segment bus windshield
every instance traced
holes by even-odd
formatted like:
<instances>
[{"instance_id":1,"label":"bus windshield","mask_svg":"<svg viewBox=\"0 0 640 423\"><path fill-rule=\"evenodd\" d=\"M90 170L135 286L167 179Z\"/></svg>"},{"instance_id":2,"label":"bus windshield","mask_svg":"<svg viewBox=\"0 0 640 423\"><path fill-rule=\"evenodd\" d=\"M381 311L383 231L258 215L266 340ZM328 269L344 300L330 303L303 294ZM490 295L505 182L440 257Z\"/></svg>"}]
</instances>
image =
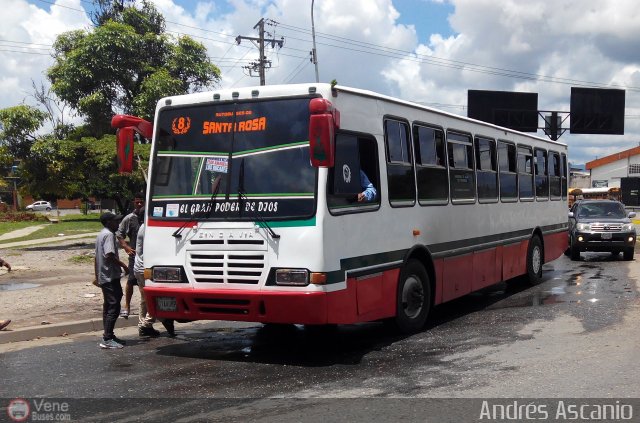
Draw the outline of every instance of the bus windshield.
<instances>
[{"instance_id":1,"label":"bus windshield","mask_svg":"<svg viewBox=\"0 0 640 423\"><path fill-rule=\"evenodd\" d=\"M258 216L265 219L298 219L312 217L315 211L316 171L310 164L308 135L309 117L309 98L219 103L165 108L158 112L150 194L149 215L158 219L220 219L253 220Z\"/></svg>"}]
</instances>

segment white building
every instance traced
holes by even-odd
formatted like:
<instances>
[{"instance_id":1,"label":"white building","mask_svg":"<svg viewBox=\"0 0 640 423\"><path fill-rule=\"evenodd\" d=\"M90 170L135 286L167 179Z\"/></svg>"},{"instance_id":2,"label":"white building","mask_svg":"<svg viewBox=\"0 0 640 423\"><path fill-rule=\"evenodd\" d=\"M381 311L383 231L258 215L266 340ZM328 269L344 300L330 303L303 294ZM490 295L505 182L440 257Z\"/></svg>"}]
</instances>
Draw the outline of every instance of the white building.
<instances>
[{"instance_id":1,"label":"white building","mask_svg":"<svg viewBox=\"0 0 640 423\"><path fill-rule=\"evenodd\" d=\"M590 172L586 171L576 170L570 169L569 174L569 188L591 188L591 183L590 179L591 177Z\"/></svg>"},{"instance_id":2,"label":"white building","mask_svg":"<svg viewBox=\"0 0 640 423\"><path fill-rule=\"evenodd\" d=\"M631 176L640 177L640 146L638 146L624 151L594 160L586 163L586 168L590 173L591 187L620 187L621 182L621 178Z\"/></svg>"}]
</instances>

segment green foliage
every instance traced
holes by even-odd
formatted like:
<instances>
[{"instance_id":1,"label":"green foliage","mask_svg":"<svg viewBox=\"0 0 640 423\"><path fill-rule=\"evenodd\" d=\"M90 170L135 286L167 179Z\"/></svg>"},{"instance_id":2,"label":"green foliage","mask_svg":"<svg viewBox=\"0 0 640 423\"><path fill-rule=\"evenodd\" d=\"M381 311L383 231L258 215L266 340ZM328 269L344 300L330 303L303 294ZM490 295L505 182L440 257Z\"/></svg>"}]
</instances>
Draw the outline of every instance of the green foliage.
<instances>
[{"instance_id":1,"label":"green foliage","mask_svg":"<svg viewBox=\"0 0 640 423\"><path fill-rule=\"evenodd\" d=\"M78 141L68 140L42 139L34 143L31 156L21 164L24 188L35 197L47 199L64 198L79 198L86 199L90 197L114 199L123 205L145 186L144 175L148 167L150 144L136 144L135 151L140 160L133 174L117 174L115 136L109 135L101 139L91 138L82 138Z\"/></svg>"},{"instance_id":2,"label":"green foliage","mask_svg":"<svg viewBox=\"0 0 640 423\"><path fill-rule=\"evenodd\" d=\"M182 94L207 88L220 81L220 70L210 62L204 46L188 37L173 37L165 32L165 19L149 1L119 0L96 0L92 19L96 26L90 29L65 32L56 37L53 47L54 64L46 72L51 84L50 91L34 86L34 97L46 112L24 105L0 110L0 167L10 166L16 158L21 159L19 170L21 191L49 201L61 198L86 198L115 199L121 211L125 210L134 193L143 189L148 165L150 145L136 143L135 152L138 161L133 174L123 175L117 174L115 137L109 123L115 113L134 114L151 121L160 97ZM55 118L61 104L82 116L86 124L75 127ZM53 133L46 136L35 136L45 120L52 122Z\"/></svg>"},{"instance_id":3,"label":"green foliage","mask_svg":"<svg viewBox=\"0 0 640 423\"><path fill-rule=\"evenodd\" d=\"M29 150L35 139L35 133L42 125L47 115L40 110L30 106L24 105L20 105L0 110L0 144L6 148L6 153L16 158L20 159L25 157L29 154Z\"/></svg>"},{"instance_id":4,"label":"green foliage","mask_svg":"<svg viewBox=\"0 0 640 423\"><path fill-rule=\"evenodd\" d=\"M148 120L152 121L157 101L161 98L167 96L182 94L181 81L172 77L166 69L161 69L150 76L143 82L139 95L133 100L133 114Z\"/></svg>"},{"instance_id":5,"label":"green foliage","mask_svg":"<svg viewBox=\"0 0 640 423\"><path fill-rule=\"evenodd\" d=\"M52 84L52 90L59 98L68 103L87 119L92 135L99 137L111 131L109 126L111 117L117 112L135 114L148 119L153 115L156 103L162 96L180 94L201 90L217 82L220 77L220 70L210 62L203 45L186 36L174 38L165 33L165 20L150 2L143 1L139 10L133 2L127 2L126 6L120 2L99 1L101 11L93 18L100 24L94 29L82 31L73 31L61 34L54 43L54 65L46 72Z\"/></svg>"}]
</instances>

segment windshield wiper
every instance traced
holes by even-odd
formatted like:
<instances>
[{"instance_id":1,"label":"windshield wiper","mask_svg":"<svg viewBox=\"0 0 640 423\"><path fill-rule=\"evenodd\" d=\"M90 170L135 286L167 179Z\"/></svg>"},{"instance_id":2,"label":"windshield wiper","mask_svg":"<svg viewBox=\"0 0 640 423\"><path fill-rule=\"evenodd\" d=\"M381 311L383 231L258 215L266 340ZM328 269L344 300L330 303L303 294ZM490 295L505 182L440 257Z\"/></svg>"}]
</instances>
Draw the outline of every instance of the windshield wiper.
<instances>
[{"instance_id":1,"label":"windshield wiper","mask_svg":"<svg viewBox=\"0 0 640 423\"><path fill-rule=\"evenodd\" d=\"M239 174L238 191L239 215L241 215L243 207L244 201L248 201L244 188L244 157L241 161ZM268 231L268 232L273 239L279 239L280 235L276 234L269 225L266 220L258 210L254 207L252 208L255 218L262 223L262 224Z\"/></svg>"},{"instance_id":2,"label":"windshield wiper","mask_svg":"<svg viewBox=\"0 0 640 423\"><path fill-rule=\"evenodd\" d=\"M214 207L215 198L219 191L220 183L222 176L219 177L214 180L215 186L213 187L212 194L208 202L209 206L206 217L209 218ZM204 210L199 213L192 215L190 219L187 221L171 235L177 239L182 237L181 233L185 228L188 225L204 214Z\"/></svg>"}]
</instances>

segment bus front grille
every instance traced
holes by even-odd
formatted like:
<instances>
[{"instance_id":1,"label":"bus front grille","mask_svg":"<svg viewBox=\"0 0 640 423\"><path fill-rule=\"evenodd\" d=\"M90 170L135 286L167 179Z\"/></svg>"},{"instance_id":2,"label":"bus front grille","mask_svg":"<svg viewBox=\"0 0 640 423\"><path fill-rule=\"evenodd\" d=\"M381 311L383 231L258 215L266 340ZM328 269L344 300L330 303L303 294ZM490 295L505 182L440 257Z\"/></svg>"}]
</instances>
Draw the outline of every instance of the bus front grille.
<instances>
[{"instance_id":1,"label":"bus front grille","mask_svg":"<svg viewBox=\"0 0 640 423\"><path fill-rule=\"evenodd\" d=\"M246 284L257 285L259 282L265 270L265 255L252 252L245 253L236 251L224 252L216 251L212 252L200 251L192 251L188 253L188 269L196 283L240 284Z\"/></svg>"}]
</instances>

